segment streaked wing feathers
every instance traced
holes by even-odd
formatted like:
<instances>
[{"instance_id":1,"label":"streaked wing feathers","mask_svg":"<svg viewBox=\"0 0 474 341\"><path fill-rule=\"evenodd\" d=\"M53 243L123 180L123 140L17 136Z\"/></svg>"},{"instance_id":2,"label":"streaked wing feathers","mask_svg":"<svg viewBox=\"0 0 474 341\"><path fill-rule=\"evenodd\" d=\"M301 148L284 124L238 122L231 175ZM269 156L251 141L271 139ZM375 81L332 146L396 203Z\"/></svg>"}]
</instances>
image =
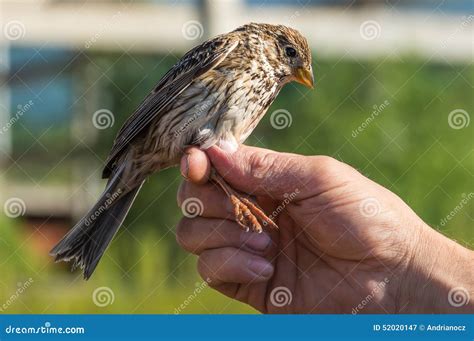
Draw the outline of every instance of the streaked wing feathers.
<instances>
[{"instance_id":1,"label":"streaked wing feathers","mask_svg":"<svg viewBox=\"0 0 474 341\"><path fill-rule=\"evenodd\" d=\"M108 178L113 170L115 162L127 145L158 116L163 114L167 108L176 98L182 92L191 84L194 79L213 69L238 45L239 41L232 35L219 36L200 45L191 50L183 56L181 60L177 63L165 74L152 91L135 111L127 120L118 133L102 174L102 178Z\"/></svg>"}]
</instances>

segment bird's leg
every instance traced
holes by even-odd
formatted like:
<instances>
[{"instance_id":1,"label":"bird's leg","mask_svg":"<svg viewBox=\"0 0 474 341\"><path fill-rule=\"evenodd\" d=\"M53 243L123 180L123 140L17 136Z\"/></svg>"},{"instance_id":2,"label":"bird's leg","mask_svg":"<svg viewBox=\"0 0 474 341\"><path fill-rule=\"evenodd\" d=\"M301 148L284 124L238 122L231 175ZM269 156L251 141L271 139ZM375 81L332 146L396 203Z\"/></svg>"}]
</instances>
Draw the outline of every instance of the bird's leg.
<instances>
[{"instance_id":1,"label":"bird's leg","mask_svg":"<svg viewBox=\"0 0 474 341\"><path fill-rule=\"evenodd\" d=\"M268 226L275 228L279 227L255 204L246 198L245 198L240 195L226 183L224 179L213 169L211 171L210 180L222 188L231 201L233 208L236 221L241 227L247 231L251 228L255 232L262 233L262 226Z\"/></svg>"}]
</instances>

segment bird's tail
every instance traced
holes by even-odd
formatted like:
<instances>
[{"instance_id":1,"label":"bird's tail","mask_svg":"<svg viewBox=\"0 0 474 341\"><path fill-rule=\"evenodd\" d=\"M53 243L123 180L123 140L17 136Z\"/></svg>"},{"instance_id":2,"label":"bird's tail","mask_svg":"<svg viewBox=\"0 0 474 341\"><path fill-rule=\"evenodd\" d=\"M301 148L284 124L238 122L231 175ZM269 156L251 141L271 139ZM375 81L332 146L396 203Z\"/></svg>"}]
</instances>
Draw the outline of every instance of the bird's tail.
<instances>
[{"instance_id":1,"label":"bird's tail","mask_svg":"<svg viewBox=\"0 0 474 341\"><path fill-rule=\"evenodd\" d=\"M84 270L84 279L89 279L109 244L123 222L135 198L141 187L141 185L122 195L120 176L120 170L110 179L105 190L98 201L92 208L63 238L50 252L50 255L55 257L56 262L63 261L67 262L73 260L72 270L78 267Z\"/></svg>"}]
</instances>

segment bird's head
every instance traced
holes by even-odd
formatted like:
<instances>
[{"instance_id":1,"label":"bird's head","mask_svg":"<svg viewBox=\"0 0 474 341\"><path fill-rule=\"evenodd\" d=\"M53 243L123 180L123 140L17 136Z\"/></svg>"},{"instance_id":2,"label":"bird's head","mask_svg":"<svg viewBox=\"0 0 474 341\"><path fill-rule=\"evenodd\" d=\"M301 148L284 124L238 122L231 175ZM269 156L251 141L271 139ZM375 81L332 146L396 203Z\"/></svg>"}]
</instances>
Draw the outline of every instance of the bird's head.
<instances>
[{"instance_id":1,"label":"bird's head","mask_svg":"<svg viewBox=\"0 0 474 341\"><path fill-rule=\"evenodd\" d=\"M301 35L301 33L294 29L281 25L276 26L275 45L275 50L281 63L281 68L287 72L288 81L296 81L312 89L314 85L314 79L312 67L312 62L311 51L305 37Z\"/></svg>"},{"instance_id":2,"label":"bird's head","mask_svg":"<svg viewBox=\"0 0 474 341\"><path fill-rule=\"evenodd\" d=\"M262 47L262 51L265 55L265 57L273 68L283 84L293 81L300 83L310 88L314 86L311 51L306 39L299 31L283 25L259 24L252 23L244 26L238 29L248 32L250 38L258 36Z\"/></svg>"}]
</instances>

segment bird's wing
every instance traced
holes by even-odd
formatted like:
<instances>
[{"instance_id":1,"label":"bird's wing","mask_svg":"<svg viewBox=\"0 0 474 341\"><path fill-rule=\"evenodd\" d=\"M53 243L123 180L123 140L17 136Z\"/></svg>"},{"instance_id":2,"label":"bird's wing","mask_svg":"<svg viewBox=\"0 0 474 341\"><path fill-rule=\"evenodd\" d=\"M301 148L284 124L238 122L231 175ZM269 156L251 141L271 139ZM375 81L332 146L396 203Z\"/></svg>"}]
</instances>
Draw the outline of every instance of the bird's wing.
<instances>
[{"instance_id":1,"label":"bird's wing","mask_svg":"<svg viewBox=\"0 0 474 341\"><path fill-rule=\"evenodd\" d=\"M157 117L163 114L171 102L191 84L193 80L214 68L223 61L230 52L238 45L239 41L234 35L227 35L225 36L219 36L200 45L194 48L187 53L165 74L152 91L135 111L127 120L118 133L111 151L107 160L102 176L106 178L110 176L115 161L127 145Z\"/></svg>"}]
</instances>

